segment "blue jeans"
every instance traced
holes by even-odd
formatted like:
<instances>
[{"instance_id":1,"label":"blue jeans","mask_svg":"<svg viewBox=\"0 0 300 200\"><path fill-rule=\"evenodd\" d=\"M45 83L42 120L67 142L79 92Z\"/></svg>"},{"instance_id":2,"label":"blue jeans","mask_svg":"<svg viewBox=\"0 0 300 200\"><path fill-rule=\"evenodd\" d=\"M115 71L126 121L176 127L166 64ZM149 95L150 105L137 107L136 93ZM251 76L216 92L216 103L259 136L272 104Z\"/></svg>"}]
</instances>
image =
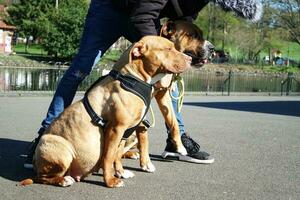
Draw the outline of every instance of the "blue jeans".
<instances>
[{"instance_id":1,"label":"blue jeans","mask_svg":"<svg viewBox=\"0 0 300 200\"><path fill-rule=\"evenodd\" d=\"M178 105L178 100L171 98L172 100L173 109L176 116L176 118L178 122L180 134L181 135L185 133L185 129L181 113L176 111L179 109L177 109ZM172 95L173 97L177 97L179 96L179 92L177 83L176 83L172 91ZM169 130L166 124L166 127L168 131L169 134Z\"/></svg>"},{"instance_id":2,"label":"blue jeans","mask_svg":"<svg viewBox=\"0 0 300 200\"><path fill-rule=\"evenodd\" d=\"M136 41L137 39L133 31L132 25L129 22L129 18L114 8L111 0L92 0L88 11L78 53L73 60L71 65L67 71L64 74L58 85L55 93L47 113L46 117L42 122L42 126L37 133L42 134L55 118L59 116L62 111L71 104L76 93L78 86L91 71L92 69L109 47L122 36L132 42ZM180 113L178 115L178 119L182 119Z\"/></svg>"}]
</instances>

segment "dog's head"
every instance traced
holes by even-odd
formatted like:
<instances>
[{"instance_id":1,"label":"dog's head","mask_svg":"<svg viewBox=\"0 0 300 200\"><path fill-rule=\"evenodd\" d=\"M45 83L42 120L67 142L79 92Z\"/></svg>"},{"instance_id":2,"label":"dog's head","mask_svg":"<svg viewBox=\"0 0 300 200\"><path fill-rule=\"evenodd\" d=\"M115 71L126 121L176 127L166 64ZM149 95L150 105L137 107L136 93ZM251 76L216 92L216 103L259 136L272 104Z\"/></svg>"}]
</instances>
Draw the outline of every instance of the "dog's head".
<instances>
[{"instance_id":1,"label":"dog's head","mask_svg":"<svg viewBox=\"0 0 300 200\"><path fill-rule=\"evenodd\" d=\"M134 44L131 49L129 54L130 58L129 62L135 63L136 66L141 66L145 72L151 76L161 73L181 73L191 66L192 58L179 51L175 49L174 43L165 38L158 36L145 36L139 41Z\"/></svg>"},{"instance_id":2,"label":"dog's head","mask_svg":"<svg viewBox=\"0 0 300 200\"><path fill-rule=\"evenodd\" d=\"M196 67L200 67L204 65L208 60L214 50L214 46L208 41L203 38L203 33L195 24L185 21L180 20L176 21L168 21L162 26L160 35L168 39L174 43L176 49L192 57L192 65Z\"/></svg>"}]
</instances>

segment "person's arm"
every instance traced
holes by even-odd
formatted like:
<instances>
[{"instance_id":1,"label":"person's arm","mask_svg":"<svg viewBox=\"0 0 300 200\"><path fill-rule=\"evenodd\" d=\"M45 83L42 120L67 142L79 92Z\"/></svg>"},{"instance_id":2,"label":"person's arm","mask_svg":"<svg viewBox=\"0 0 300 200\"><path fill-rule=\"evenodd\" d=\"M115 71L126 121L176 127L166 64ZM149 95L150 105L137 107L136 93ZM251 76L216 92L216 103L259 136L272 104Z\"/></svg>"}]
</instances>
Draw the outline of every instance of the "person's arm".
<instances>
[{"instance_id":1,"label":"person's arm","mask_svg":"<svg viewBox=\"0 0 300 200\"><path fill-rule=\"evenodd\" d=\"M157 33L155 21L158 20L161 11L164 7L168 1L169 0L138 0L135 6L130 14L130 19L135 29L136 34L138 39L144 36L149 35L157 35Z\"/></svg>"}]
</instances>

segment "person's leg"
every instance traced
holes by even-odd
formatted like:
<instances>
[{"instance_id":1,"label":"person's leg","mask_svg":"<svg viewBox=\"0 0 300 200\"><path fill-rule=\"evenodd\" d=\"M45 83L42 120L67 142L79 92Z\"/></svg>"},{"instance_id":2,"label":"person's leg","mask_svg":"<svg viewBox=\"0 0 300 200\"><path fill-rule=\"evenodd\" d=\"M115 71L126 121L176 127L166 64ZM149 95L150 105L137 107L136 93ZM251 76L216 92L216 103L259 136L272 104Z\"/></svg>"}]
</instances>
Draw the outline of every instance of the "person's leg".
<instances>
[{"instance_id":1,"label":"person's leg","mask_svg":"<svg viewBox=\"0 0 300 200\"><path fill-rule=\"evenodd\" d=\"M179 93L177 81L174 85L174 87L171 92L173 97L174 97L176 98L171 98L174 112L176 116L176 118L178 122L180 133L180 135L182 135L186 132L185 129L183 119L181 113L182 112L178 112L178 100L177 98L179 97Z\"/></svg>"},{"instance_id":2,"label":"person's leg","mask_svg":"<svg viewBox=\"0 0 300 200\"><path fill-rule=\"evenodd\" d=\"M120 36L120 31L116 27L116 18L114 17L109 18L113 13L108 5L101 6L101 2L104 4L105 1L97 1L92 1L86 20L84 29L81 41L79 50L72 63L70 67L64 74L60 82L59 83L48 111L45 119L42 123L42 127L39 132L40 133L49 126L54 119L67 107L71 104L75 94L79 85L90 72L100 59L105 52Z\"/></svg>"},{"instance_id":3,"label":"person's leg","mask_svg":"<svg viewBox=\"0 0 300 200\"><path fill-rule=\"evenodd\" d=\"M168 137L166 141L167 145L166 144L165 150L161 156L165 158L169 156L175 156L179 158L179 160L187 161L189 162L198 163L209 164L214 162L214 158L211 157L208 153L204 151L200 151L200 145L196 142L186 133L181 112L178 112L178 98L180 94L178 88L178 83L176 82L173 87L171 92L172 92L171 98L172 100L173 109L177 119L180 131L181 137L182 142L188 153L188 155L184 156L179 154L175 152L175 148L174 144L171 139L170 136L168 127L167 126Z\"/></svg>"},{"instance_id":4,"label":"person's leg","mask_svg":"<svg viewBox=\"0 0 300 200\"><path fill-rule=\"evenodd\" d=\"M25 164L24 167L28 168L32 167L31 161L35 149L41 136L54 119L67 107L71 104L79 85L90 72L93 66L98 62L100 58L105 52L120 36L121 32L118 27L119 17L117 12L113 9L109 0L95 1L91 2L90 8L86 18L85 25L81 41L79 50L68 70L64 74L58 85L55 93L47 113L46 117L42 122L41 127L38 132L39 136L35 141L32 146Z\"/></svg>"}]
</instances>

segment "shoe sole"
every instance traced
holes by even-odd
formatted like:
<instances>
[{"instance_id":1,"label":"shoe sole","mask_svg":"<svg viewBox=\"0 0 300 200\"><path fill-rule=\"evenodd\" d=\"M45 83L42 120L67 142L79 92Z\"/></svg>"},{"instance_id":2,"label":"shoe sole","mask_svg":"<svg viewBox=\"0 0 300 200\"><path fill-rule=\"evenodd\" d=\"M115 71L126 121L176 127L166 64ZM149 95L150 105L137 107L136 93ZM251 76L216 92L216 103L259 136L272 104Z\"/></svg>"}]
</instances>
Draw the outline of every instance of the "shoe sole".
<instances>
[{"instance_id":1,"label":"shoe sole","mask_svg":"<svg viewBox=\"0 0 300 200\"><path fill-rule=\"evenodd\" d=\"M162 156L162 158L166 159L168 157L176 157L179 159L177 160L183 161L195 163L200 164L212 164L214 162L214 158L213 158L206 160L202 160L196 159L187 155L182 155L178 153L164 151L161 156Z\"/></svg>"}]
</instances>

